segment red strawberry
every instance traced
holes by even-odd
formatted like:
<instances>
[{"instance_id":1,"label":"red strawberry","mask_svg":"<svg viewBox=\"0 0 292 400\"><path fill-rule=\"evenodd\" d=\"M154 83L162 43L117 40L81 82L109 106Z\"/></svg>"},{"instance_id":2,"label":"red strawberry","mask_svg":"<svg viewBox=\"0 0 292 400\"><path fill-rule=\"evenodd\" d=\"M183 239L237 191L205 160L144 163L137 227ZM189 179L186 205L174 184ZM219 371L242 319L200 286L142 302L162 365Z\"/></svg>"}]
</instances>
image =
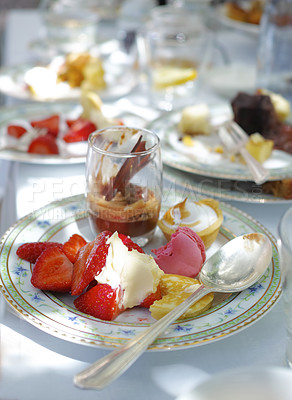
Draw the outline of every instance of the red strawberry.
<instances>
[{"instance_id":1,"label":"red strawberry","mask_svg":"<svg viewBox=\"0 0 292 400\"><path fill-rule=\"evenodd\" d=\"M128 250L130 251L134 249L141 253L145 253L144 252L140 246L138 244L134 243L130 237L120 233L118 235L119 237L122 241L125 246L127 246Z\"/></svg>"},{"instance_id":2,"label":"red strawberry","mask_svg":"<svg viewBox=\"0 0 292 400\"><path fill-rule=\"evenodd\" d=\"M114 289L110 286L106 284L97 284L89 290L79 296L74 302L75 307L80 311L93 316L101 319L110 321L117 317L123 310L122 308L119 308L119 295L121 291Z\"/></svg>"},{"instance_id":3,"label":"red strawberry","mask_svg":"<svg viewBox=\"0 0 292 400\"><path fill-rule=\"evenodd\" d=\"M39 120L35 120L30 122L32 127L38 129L46 129L48 134L53 135L51 136L57 137L59 132L59 128L60 116L56 114L55 114L51 116L50 117Z\"/></svg>"},{"instance_id":4,"label":"red strawberry","mask_svg":"<svg viewBox=\"0 0 292 400\"><path fill-rule=\"evenodd\" d=\"M90 134L96 130L96 125L94 124L90 121L79 118L72 125L68 131L63 137L63 140L68 143L78 142L83 141L87 141Z\"/></svg>"},{"instance_id":5,"label":"red strawberry","mask_svg":"<svg viewBox=\"0 0 292 400\"><path fill-rule=\"evenodd\" d=\"M25 260L31 263L35 263L37 259L45 249L52 246L56 246L62 249L63 245L59 243L53 242L33 242L31 243L25 243L18 248L16 252L16 253L20 258Z\"/></svg>"},{"instance_id":6,"label":"red strawberry","mask_svg":"<svg viewBox=\"0 0 292 400\"><path fill-rule=\"evenodd\" d=\"M94 278L101 270L105 264L105 262L109 245L106 244L107 239L113 234L108 231L104 231L98 235L95 240L87 244L80 249L77 255L74 265L72 285L72 289L71 291L72 295L77 295L81 294Z\"/></svg>"},{"instance_id":7,"label":"red strawberry","mask_svg":"<svg viewBox=\"0 0 292 400\"><path fill-rule=\"evenodd\" d=\"M68 241L64 243L63 247L63 251L72 263L74 263L76 259L79 249L87 244L86 240L80 235L78 234L73 234L69 239Z\"/></svg>"},{"instance_id":8,"label":"red strawberry","mask_svg":"<svg viewBox=\"0 0 292 400\"><path fill-rule=\"evenodd\" d=\"M158 285L156 292L150 294L140 303L139 307L144 307L148 308L155 302L153 301L160 300L162 297L161 292L160 285Z\"/></svg>"},{"instance_id":9,"label":"red strawberry","mask_svg":"<svg viewBox=\"0 0 292 400\"><path fill-rule=\"evenodd\" d=\"M34 287L44 290L49 290L59 292L69 292L71 288L73 269L73 265L67 257L59 247L55 246L51 246L46 249L42 253L38 258L34 266L31 279L31 282Z\"/></svg>"},{"instance_id":10,"label":"red strawberry","mask_svg":"<svg viewBox=\"0 0 292 400\"><path fill-rule=\"evenodd\" d=\"M80 120L84 120L80 117L76 118L78 119L67 119L66 122L67 126L70 128L76 123Z\"/></svg>"},{"instance_id":11,"label":"red strawberry","mask_svg":"<svg viewBox=\"0 0 292 400\"><path fill-rule=\"evenodd\" d=\"M47 134L47 135L40 136L32 140L30 144L28 149L28 153L32 153L48 155L59 154L59 151L58 146L55 139L51 136Z\"/></svg>"},{"instance_id":12,"label":"red strawberry","mask_svg":"<svg viewBox=\"0 0 292 400\"><path fill-rule=\"evenodd\" d=\"M7 130L8 135L9 135L18 139L22 136L24 136L22 135L28 131L23 127L18 125L8 125Z\"/></svg>"}]
</instances>

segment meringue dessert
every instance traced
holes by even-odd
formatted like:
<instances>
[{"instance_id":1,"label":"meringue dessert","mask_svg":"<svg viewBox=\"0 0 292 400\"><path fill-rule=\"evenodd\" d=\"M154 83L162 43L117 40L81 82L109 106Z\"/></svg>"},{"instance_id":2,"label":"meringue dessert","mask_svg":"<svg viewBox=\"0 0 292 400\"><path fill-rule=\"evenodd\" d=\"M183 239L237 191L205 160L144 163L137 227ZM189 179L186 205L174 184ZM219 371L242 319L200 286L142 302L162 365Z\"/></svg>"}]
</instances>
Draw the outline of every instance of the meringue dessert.
<instances>
[{"instance_id":1,"label":"meringue dessert","mask_svg":"<svg viewBox=\"0 0 292 400\"><path fill-rule=\"evenodd\" d=\"M209 248L210 246L216 239L223 221L223 215L219 206L219 202L213 199L205 199L195 202L186 198L183 201L168 209L162 218L158 221L158 225L168 242L170 240L171 236L177 229L179 227L187 226L197 233L204 242L205 248Z\"/></svg>"},{"instance_id":2,"label":"meringue dessert","mask_svg":"<svg viewBox=\"0 0 292 400\"><path fill-rule=\"evenodd\" d=\"M181 303L193 293L201 284L197 279L173 274L163 274L160 279L160 286L162 298L160 300L156 300L149 308L152 317L156 319L160 319ZM179 318L179 320L188 318L192 318L201 314L206 311L211 307L214 297L214 293L209 293L194 304L184 313Z\"/></svg>"}]
</instances>

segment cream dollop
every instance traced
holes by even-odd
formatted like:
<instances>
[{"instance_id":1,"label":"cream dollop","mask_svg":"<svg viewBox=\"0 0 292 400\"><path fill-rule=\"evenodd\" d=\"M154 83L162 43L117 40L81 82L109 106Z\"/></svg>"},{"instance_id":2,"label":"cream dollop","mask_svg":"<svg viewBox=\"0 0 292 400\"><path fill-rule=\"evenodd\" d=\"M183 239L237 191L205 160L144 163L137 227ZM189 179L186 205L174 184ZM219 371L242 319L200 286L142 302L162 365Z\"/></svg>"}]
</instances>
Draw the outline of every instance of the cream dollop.
<instances>
[{"instance_id":1,"label":"cream dollop","mask_svg":"<svg viewBox=\"0 0 292 400\"><path fill-rule=\"evenodd\" d=\"M158 266L154 260L153 257L147 254L141 253L134 249L130 251L127 248L119 237L116 231L107 241L109 245L108 254L106 259L106 263L99 275L95 277L98 283L109 284L112 288L124 291L123 292L121 305L125 308L131 308L139 304L150 294L155 292L156 290L163 272Z\"/></svg>"}]
</instances>

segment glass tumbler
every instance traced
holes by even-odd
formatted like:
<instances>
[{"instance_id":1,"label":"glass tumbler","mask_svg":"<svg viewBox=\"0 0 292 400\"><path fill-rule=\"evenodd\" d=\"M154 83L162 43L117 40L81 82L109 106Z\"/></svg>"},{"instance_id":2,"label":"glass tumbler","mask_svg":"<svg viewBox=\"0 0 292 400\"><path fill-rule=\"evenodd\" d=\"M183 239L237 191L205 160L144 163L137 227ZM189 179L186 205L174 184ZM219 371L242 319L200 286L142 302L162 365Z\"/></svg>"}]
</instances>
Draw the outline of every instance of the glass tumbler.
<instances>
[{"instance_id":1,"label":"glass tumbler","mask_svg":"<svg viewBox=\"0 0 292 400\"><path fill-rule=\"evenodd\" d=\"M258 88L270 90L285 97L291 102L292 100L292 0L268 0L261 20L258 52L257 69L257 84Z\"/></svg>"},{"instance_id":2,"label":"glass tumbler","mask_svg":"<svg viewBox=\"0 0 292 400\"><path fill-rule=\"evenodd\" d=\"M137 243L141 246L146 245L152 238L158 221L161 204L162 178L162 168L159 138L156 134L148 130L124 126L117 126L99 130L90 134L86 165L86 201L92 231L95 235L102 231L107 230L113 232L117 231L131 237Z\"/></svg>"},{"instance_id":3,"label":"glass tumbler","mask_svg":"<svg viewBox=\"0 0 292 400\"><path fill-rule=\"evenodd\" d=\"M148 19L140 33L137 46L138 46L140 65L146 78L146 86L148 90L148 96L151 104L160 109L168 111L189 104L196 95L198 91L200 79L210 60L212 52L212 40L211 32L207 29L199 15L193 13L184 9L168 6L160 6L152 10Z\"/></svg>"},{"instance_id":4,"label":"glass tumbler","mask_svg":"<svg viewBox=\"0 0 292 400\"><path fill-rule=\"evenodd\" d=\"M286 358L287 364L291 369L292 365L292 207L285 212L280 221L279 227L279 231L281 255L281 266L283 277L283 297L284 311L286 327L287 336L286 351Z\"/></svg>"}]
</instances>

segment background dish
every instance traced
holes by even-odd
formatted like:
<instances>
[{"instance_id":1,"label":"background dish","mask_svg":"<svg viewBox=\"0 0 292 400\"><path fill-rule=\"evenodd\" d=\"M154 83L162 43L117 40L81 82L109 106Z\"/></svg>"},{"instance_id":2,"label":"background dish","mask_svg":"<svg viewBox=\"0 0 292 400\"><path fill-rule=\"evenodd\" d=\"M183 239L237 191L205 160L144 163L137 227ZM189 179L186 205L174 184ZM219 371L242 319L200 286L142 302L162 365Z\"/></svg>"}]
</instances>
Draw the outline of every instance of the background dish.
<instances>
[{"instance_id":1,"label":"background dish","mask_svg":"<svg viewBox=\"0 0 292 400\"><path fill-rule=\"evenodd\" d=\"M219 153L206 151L209 146L213 149L217 145L222 145L218 136L215 132L209 136L200 135L195 138L200 146L189 147L184 145L180 139L181 135L177 126L180 119L181 108L172 112L165 114L148 124L147 128L156 132L161 137L162 153L162 159L164 164L182 171L209 177L235 180L240 181L252 181L252 178L246 166L238 162L232 162L225 158ZM270 172L269 180L278 180L288 178L292 176L292 155L278 150L273 150L271 157L263 164ZM212 101L206 103L208 103L212 119L224 121L232 118L232 112L229 103L222 100Z\"/></svg>"},{"instance_id":2,"label":"background dish","mask_svg":"<svg viewBox=\"0 0 292 400\"><path fill-rule=\"evenodd\" d=\"M112 348L124 343L150 324L153 320L147 309L134 308L123 313L113 322L102 321L79 312L73 307L71 295L55 295L35 289L30 283L31 270L29 264L19 259L15 254L16 250L21 243L29 241L48 240L63 242L72 234L79 232L89 240L92 239L84 203L84 197L80 195L49 204L22 219L7 231L1 240L0 255L1 260L0 285L4 297L17 312L30 323L50 334L69 341L85 345ZM224 215L224 224L216 241L208 250L207 256L231 238L249 232L263 232L270 238L273 248L273 256L272 261L265 275L253 287L219 302L207 312L199 317L172 324L166 333L156 340L149 349L156 350L166 350L197 346L226 337L247 327L258 319L274 305L281 293L279 259L276 241L269 232L256 221L247 215L234 208L222 203L221 207ZM193 200L200 199L194 192L164 190L162 214L170 206L180 201L186 196ZM147 251L166 242L163 236L158 229L154 239Z\"/></svg>"},{"instance_id":3,"label":"background dish","mask_svg":"<svg viewBox=\"0 0 292 400\"><path fill-rule=\"evenodd\" d=\"M220 23L229 28L239 30L243 32L244 33L246 33L254 35L258 35L260 30L260 26L256 24L254 24L243 22L229 18L226 13L226 5L222 5L217 7L216 12L217 17Z\"/></svg>"},{"instance_id":4,"label":"background dish","mask_svg":"<svg viewBox=\"0 0 292 400\"><path fill-rule=\"evenodd\" d=\"M165 166L163 172L164 179L170 182L169 183L177 188L183 187L196 193L201 196L216 198L222 201L228 200L235 201L239 201L247 203L261 204L266 203L284 203L291 202L292 198L288 200L283 198L273 196L272 194L264 193L261 185L251 182L236 181L215 179L210 177L199 176L172 168Z\"/></svg>"},{"instance_id":5,"label":"background dish","mask_svg":"<svg viewBox=\"0 0 292 400\"><path fill-rule=\"evenodd\" d=\"M39 119L56 113L62 116L62 118L76 118L81 114L82 108L80 104L68 102L54 102L52 103L36 103L20 105L12 107L2 107L0 114L0 159L4 159L14 161L41 164L70 164L84 163L86 154L87 143L83 141L82 146L83 154L76 153L76 155L69 153L63 156L57 155L49 156L34 154L30 154L26 152L13 149L6 149L1 146L6 147L5 138L7 134L6 129L7 125L16 120L28 120ZM103 104L103 112L105 116L122 119L126 124L133 125L141 125L144 123L141 117L139 117L132 113L124 111L121 111L113 105L107 104ZM74 145L70 147L70 151L74 152Z\"/></svg>"},{"instance_id":6,"label":"background dish","mask_svg":"<svg viewBox=\"0 0 292 400\"><path fill-rule=\"evenodd\" d=\"M131 53L116 40L112 40L104 43L97 47L92 49L90 54L98 56L102 59L105 73L105 80L108 86L103 90L98 91L99 96L105 101L111 101L120 97L124 96L134 89L138 82L138 76L137 72L134 68L134 59ZM19 65L0 68L0 92L11 97L27 100L38 101L71 100L75 100L80 97L81 91L79 87L73 88L66 84L62 84L58 89L54 91L54 95L34 96L27 87L24 77L27 72L37 66L43 66L45 67L57 58L52 56L49 48L46 54L46 60L41 63L30 63ZM65 60L64 56L58 56L58 64ZM45 42L41 50L45 51L46 46Z\"/></svg>"}]
</instances>

